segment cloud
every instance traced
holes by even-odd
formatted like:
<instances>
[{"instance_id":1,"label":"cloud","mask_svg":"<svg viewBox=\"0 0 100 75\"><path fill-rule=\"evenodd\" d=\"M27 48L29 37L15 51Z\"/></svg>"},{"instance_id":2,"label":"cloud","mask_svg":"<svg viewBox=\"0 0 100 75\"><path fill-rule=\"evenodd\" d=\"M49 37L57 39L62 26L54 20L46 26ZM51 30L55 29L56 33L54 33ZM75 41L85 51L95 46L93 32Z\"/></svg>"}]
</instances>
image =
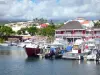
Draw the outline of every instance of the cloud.
<instances>
[{"instance_id":1,"label":"cloud","mask_svg":"<svg viewBox=\"0 0 100 75\"><path fill-rule=\"evenodd\" d=\"M61 19L70 18L68 19L79 17L84 17L95 18L95 19L99 17L100 17L100 1L98 0L0 0L0 11L3 11L1 12L0 13L0 18L5 19L19 19L17 18L21 19L32 20L32 19L37 17L39 18L44 17L42 18L53 19Z\"/></svg>"}]
</instances>

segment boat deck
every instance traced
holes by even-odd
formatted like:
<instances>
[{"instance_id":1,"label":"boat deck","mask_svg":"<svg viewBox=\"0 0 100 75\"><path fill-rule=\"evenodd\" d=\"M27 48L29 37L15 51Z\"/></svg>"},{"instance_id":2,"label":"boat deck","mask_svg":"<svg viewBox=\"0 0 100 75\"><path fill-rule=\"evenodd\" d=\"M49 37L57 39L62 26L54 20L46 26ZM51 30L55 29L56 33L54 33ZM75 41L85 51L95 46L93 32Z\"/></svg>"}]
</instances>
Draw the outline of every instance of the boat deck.
<instances>
[{"instance_id":1,"label":"boat deck","mask_svg":"<svg viewBox=\"0 0 100 75\"><path fill-rule=\"evenodd\" d=\"M79 55L80 56L78 53L67 52L63 54L62 58L69 59L80 59Z\"/></svg>"}]
</instances>

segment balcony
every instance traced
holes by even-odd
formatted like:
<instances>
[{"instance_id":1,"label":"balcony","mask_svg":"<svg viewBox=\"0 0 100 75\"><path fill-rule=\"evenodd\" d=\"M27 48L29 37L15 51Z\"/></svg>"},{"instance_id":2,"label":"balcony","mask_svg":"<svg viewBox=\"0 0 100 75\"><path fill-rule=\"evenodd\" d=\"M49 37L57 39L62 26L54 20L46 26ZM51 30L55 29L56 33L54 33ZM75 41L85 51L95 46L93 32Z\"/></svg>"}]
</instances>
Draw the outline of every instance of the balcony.
<instances>
[{"instance_id":1,"label":"balcony","mask_svg":"<svg viewBox=\"0 0 100 75\"><path fill-rule=\"evenodd\" d=\"M100 34L95 34L95 36L100 36Z\"/></svg>"},{"instance_id":2,"label":"balcony","mask_svg":"<svg viewBox=\"0 0 100 75\"><path fill-rule=\"evenodd\" d=\"M73 37L87 37L85 36L89 37L96 36L100 36L100 34L96 35L88 34L55 34L55 36L60 36Z\"/></svg>"}]
</instances>

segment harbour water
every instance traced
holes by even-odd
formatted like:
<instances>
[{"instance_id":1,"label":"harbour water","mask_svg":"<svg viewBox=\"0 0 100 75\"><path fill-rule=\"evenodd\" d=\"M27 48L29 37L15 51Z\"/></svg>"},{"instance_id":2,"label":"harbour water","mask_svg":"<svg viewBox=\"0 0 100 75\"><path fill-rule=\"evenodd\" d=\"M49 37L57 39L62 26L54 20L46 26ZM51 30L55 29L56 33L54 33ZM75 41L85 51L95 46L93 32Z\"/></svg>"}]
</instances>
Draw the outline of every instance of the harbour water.
<instances>
[{"instance_id":1,"label":"harbour water","mask_svg":"<svg viewBox=\"0 0 100 75\"><path fill-rule=\"evenodd\" d=\"M46 59L41 59L31 58L27 58L27 54L26 56L24 49L19 47L4 47L0 46L0 75L100 75L100 64L95 62L96 61L84 61L72 60L56 59L50 59L52 60Z\"/></svg>"}]
</instances>

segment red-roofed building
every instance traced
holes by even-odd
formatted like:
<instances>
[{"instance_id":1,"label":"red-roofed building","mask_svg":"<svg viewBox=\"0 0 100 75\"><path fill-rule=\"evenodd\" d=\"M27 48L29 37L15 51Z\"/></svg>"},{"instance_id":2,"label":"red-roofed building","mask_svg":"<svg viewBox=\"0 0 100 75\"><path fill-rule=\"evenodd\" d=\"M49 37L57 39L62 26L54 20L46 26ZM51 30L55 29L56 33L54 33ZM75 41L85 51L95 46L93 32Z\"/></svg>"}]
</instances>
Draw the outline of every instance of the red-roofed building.
<instances>
[{"instance_id":1,"label":"red-roofed building","mask_svg":"<svg viewBox=\"0 0 100 75\"><path fill-rule=\"evenodd\" d=\"M81 24L89 24L90 21L86 21L88 20L81 22Z\"/></svg>"},{"instance_id":2,"label":"red-roofed building","mask_svg":"<svg viewBox=\"0 0 100 75\"><path fill-rule=\"evenodd\" d=\"M48 27L48 24L44 24L46 23L42 24L41 25L40 24L41 28L45 28Z\"/></svg>"}]
</instances>

